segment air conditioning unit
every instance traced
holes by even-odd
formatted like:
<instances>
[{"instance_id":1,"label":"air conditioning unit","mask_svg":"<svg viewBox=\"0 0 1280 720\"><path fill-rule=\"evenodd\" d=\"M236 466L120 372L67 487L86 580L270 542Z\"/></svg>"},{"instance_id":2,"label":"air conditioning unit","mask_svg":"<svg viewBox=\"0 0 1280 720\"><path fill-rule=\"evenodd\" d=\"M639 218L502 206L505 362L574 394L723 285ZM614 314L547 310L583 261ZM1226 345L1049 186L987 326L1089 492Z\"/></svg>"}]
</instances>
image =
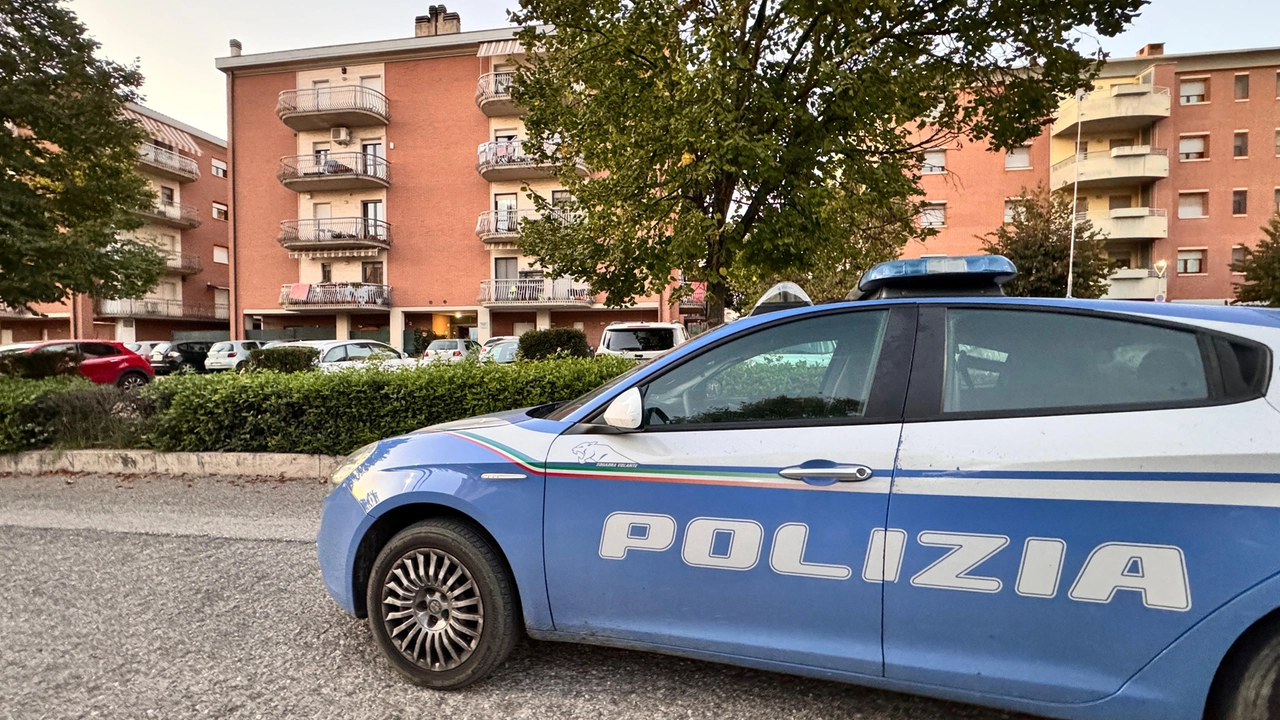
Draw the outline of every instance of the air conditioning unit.
<instances>
[{"instance_id":1,"label":"air conditioning unit","mask_svg":"<svg viewBox=\"0 0 1280 720\"><path fill-rule=\"evenodd\" d=\"M350 144L352 139L350 129L346 127L333 127L331 130L331 142L344 146Z\"/></svg>"}]
</instances>

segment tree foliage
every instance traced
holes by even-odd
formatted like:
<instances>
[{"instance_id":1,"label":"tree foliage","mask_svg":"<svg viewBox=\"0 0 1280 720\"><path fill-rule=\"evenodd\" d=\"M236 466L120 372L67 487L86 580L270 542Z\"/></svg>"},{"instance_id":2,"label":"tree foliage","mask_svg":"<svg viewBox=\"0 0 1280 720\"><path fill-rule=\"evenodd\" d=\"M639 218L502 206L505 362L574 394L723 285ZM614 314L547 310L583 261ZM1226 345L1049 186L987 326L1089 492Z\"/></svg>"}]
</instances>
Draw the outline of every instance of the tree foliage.
<instances>
[{"instance_id":1,"label":"tree foliage","mask_svg":"<svg viewBox=\"0 0 1280 720\"><path fill-rule=\"evenodd\" d=\"M155 198L135 168L139 145L145 137L139 125L121 115L126 102L135 100L142 79L138 71L94 56L99 44L85 36L85 28L68 9L54 0L0 0L0 155L0 304L19 307L38 302L57 302L76 292L107 298L140 296L156 284L166 260L149 243L120 236L141 226L141 220L131 212L149 207Z\"/></svg>"},{"instance_id":2,"label":"tree foliage","mask_svg":"<svg viewBox=\"0 0 1280 720\"><path fill-rule=\"evenodd\" d=\"M1075 251L1072 296L1080 298L1099 298L1108 290L1107 278L1112 270L1106 249L1106 235L1093 227L1086 218L1078 222L1069 197L1063 194L1052 194L1041 184L1032 192L1024 188L1015 205L1012 220L981 239L985 252L1006 256L1018 267L1018 275L1003 286L1007 295L1021 297L1064 297L1066 293L1072 225L1076 223Z\"/></svg>"},{"instance_id":3,"label":"tree foliage","mask_svg":"<svg viewBox=\"0 0 1280 720\"><path fill-rule=\"evenodd\" d=\"M1235 285L1235 297L1238 302L1264 303L1272 307L1280 307L1280 209L1269 221L1267 225L1260 228L1265 235L1255 248L1243 247L1243 259L1232 265L1232 271L1244 274L1244 281Z\"/></svg>"},{"instance_id":4,"label":"tree foliage","mask_svg":"<svg viewBox=\"0 0 1280 720\"><path fill-rule=\"evenodd\" d=\"M531 60L516 75L512 97L527 109L528 151L558 166L560 179L578 200L582 212L525 223L522 249L556 271L587 280L615 303L664 288L676 268L690 280L707 282L709 320L716 323L738 265L776 273L804 271L819 248L842 238L822 210L839 192L861 192L896 203L916 196L921 150L965 137L986 140L996 149L1016 146L1041 132L1061 97L1087 85L1099 66L1075 50L1079 28L1110 37L1123 29L1146 0L1032 0L1013 4L995 0L812 0L523 0L514 17Z\"/></svg>"}]
</instances>

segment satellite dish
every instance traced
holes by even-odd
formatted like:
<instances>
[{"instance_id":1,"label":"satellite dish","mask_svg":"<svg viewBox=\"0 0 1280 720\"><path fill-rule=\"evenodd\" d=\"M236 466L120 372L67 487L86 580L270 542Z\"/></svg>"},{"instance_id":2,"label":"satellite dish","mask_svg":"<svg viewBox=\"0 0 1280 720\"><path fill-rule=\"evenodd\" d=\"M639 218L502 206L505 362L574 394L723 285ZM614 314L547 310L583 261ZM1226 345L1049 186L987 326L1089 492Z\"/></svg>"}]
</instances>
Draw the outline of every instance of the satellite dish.
<instances>
[{"instance_id":1,"label":"satellite dish","mask_svg":"<svg viewBox=\"0 0 1280 720\"><path fill-rule=\"evenodd\" d=\"M787 309L812 306L814 304L807 294L796 284L792 282L781 282L766 291L752 309L749 315L755 316Z\"/></svg>"}]
</instances>

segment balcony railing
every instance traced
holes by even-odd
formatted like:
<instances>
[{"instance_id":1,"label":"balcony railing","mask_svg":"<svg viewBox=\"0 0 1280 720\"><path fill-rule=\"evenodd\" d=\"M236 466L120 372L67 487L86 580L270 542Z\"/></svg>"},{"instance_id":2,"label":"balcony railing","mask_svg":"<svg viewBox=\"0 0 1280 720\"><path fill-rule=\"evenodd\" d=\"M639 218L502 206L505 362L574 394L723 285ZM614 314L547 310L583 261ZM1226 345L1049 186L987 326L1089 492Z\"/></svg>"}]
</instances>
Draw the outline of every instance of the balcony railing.
<instances>
[{"instance_id":1,"label":"balcony railing","mask_svg":"<svg viewBox=\"0 0 1280 720\"><path fill-rule=\"evenodd\" d=\"M226 320L230 318L229 304L191 303L174 299L122 299L118 300L96 300L96 314L105 317L114 317L147 318L151 317L196 319L205 320Z\"/></svg>"},{"instance_id":2,"label":"balcony railing","mask_svg":"<svg viewBox=\"0 0 1280 720\"><path fill-rule=\"evenodd\" d=\"M359 85L342 85L338 86L283 91L278 95L277 114L285 124L295 130L320 130L342 126L386 125L389 120L388 100L382 92Z\"/></svg>"},{"instance_id":3,"label":"balcony railing","mask_svg":"<svg viewBox=\"0 0 1280 720\"><path fill-rule=\"evenodd\" d=\"M475 97L476 104L487 116L494 117L516 115L520 112L512 101L510 95L510 88L514 78L514 72L494 72L482 75L478 82Z\"/></svg>"},{"instance_id":4,"label":"balcony railing","mask_svg":"<svg viewBox=\"0 0 1280 720\"><path fill-rule=\"evenodd\" d=\"M494 210L483 212L479 216L476 228L476 235L483 241L507 240L519 235L521 219L528 218L533 219L539 217L538 211L531 209L519 209L517 210Z\"/></svg>"},{"instance_id":5,"label":"balcony railing","mask_svg":"<svg viewBox=\"0 0 1280 720\"><path fill-rule=\"evenodd\" d=\"M551 176L555 171L555 165L541 160L527 152L525 141L498 141L483 143L478 146L477 157L477 170L486 180L495 181L521 179L532 179ZM578 161L576 170L579 175L587 175L586 166ZM545 150L550 154L554 154L555 146L548 144Z\"/></svg>"},{"instance_id":6,"label":"balcony railing","mask_svg":"<svg viewBox=\"0 0 1280 720\"><path fill-rule=\"evenodd\" d=\"M319 283L315 284L295 283L282 285L279 302L281 306L290 309L334 309L355 308L386 309L391 307L391 286L380 284L354 283Z\"/></svg>"},{"instance_id":7,"label":"balcony railing","mask_svg":"<svg viewBox=\"0 0 1280 720\"><path fill-rule=\"evenodd\" d=\"M1127 146L1099 152L1081 152L1054 164L1050 169L1050 189L1056 191L1070 186L1078 180L1081 188L1098 188L1127 185L1158 180L1169 176L1169 163L1167 149L1144 146Z\"/></svg>"},{"instance_id":8,"label":"balcony railing","mask_svg":"<svg viewBox=\"0 0 1280 720\"><path fill-rule=\"evenodd\" d=\"M185 253L165 251L168 269L172 272L184 275L198 274L203 268L201 259L197 255Z\"/></svg>"},{"instance_id":9,"label":"balcony railing","mask_svg":"<svg viewBox=\"0 0 1280 720\"><path fill-rule=\"evenodd\" d=\"M494 279L482 281L478 300L482 305L541 306L552 306L575 305L590 306L595 300L588 284L565 278L550 279L544 278L535 279Z\"/></svg>"},{"instance_id":10,"label":"balcony railing","mask_svg":"<svg viewBox=\"0 0 1280 720\"><path fill-rule=\"evenodd\" d=\"M144 142L139 149L139 160L149 168L161 174L182 181L194 181L200 177L198 164L194 159L181 155L173 151Z\"/></svg>"},{"instance_id":11,"label":"balcony railing","mask_svg":"<svg viewBox=\"0 0 1280 720\"><path fill-rule=\"evenodd\" d=\"M1095 213L1083 212L1075 213L1077 222L1088 220L1094 228L1106 234L1109 239L1118 240L1126 240L1159 239L1168 237L1168 227L1167 210L1163 208L1143 207L1128 207L1126 208L1114 208L1107 211Z\"/></svg>"},{"instance_id":12,"label":"balcony railing","mask_svg":"<svg viewBox=\"0 0 1280 720\"><path fill-rule=\"evenodd\" d=\"M283 157L281 161L277 177L285 186L298 191L326 189L334 190L385 187L389 186L389 162L381 156L357 151L353 152L329 152Z\"/></svg>"},{"instance_id":13,"label":"balcony railing","mask_svg":"<svg viewBox=\"0 0 1280 720\"><path fill-rule=\"evenodd\" d=\"M150 208L141 213L146 216L167 225L183 228L192 228L200 226L200 222L197 208L193 205L169 202L158 201Z\"/></svg>"},{"instance_id":14,"label":"balcony railing","mask_svg":"<svg viewBox=\"0 0 1280 720\"><path fill-rule=\"evenodd\" d=\"M677 286L677 290L683 290L688 293L679 299L679 307L684 310L705 310L706 306L706 282L686 282L680 282Z\"/></svg>"},{"instance_id":15,"label":"balcony railing","mask_svg":"<svg viewBox=\"0 0 1280 720\"><path fill-rule=\"evenodd\" d=\"M287 220L281 222L278 243L290 250L303 249L379 248L384 249L389 248L391 243L391 226L383 220L360 217Z\"/></svg>"},{"instance_id":16,"label":"balcony railing","mask_svg":"<svg viewBox=\"0 0 1280 720\"><path fill-rule=\"evenodd\" d=\"M1129 131L1148 126L1159 120L1170 116L1171 104L1169 88L1137 83L1116 85L1086 94L1081 102L1071 97L1061 104L1051 130L1056 137L1077 134L1076 120L1083 124L1082 132L1089 134Z\"/></svg>"}]
</instances>

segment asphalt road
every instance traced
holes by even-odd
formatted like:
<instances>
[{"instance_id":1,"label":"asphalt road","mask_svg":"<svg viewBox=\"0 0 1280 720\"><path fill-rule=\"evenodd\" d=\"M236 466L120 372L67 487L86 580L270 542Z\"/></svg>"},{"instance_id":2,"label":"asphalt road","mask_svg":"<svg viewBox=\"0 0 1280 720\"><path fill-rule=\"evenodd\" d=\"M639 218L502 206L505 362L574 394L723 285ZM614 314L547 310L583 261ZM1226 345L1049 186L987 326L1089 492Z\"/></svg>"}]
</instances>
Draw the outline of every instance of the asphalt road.
<instances>
[{"instance_id":1,"label":"asphalt road","mask_svg":"<svg viewBox=\"0 0 1280 720\"><path fill-rule=\"evenodd\" d=\"M492 679L459 693L436 693L401 682L377 654L364 623L339 612L321 587L313 540L324 486L314 483L162 479L133 480L85 476L0 479L0 718L268 718L406 719L411 718L685 718L989 720L1019 716L831 683L635 652L527 641Z\"/></svg>"}]
</instances>

